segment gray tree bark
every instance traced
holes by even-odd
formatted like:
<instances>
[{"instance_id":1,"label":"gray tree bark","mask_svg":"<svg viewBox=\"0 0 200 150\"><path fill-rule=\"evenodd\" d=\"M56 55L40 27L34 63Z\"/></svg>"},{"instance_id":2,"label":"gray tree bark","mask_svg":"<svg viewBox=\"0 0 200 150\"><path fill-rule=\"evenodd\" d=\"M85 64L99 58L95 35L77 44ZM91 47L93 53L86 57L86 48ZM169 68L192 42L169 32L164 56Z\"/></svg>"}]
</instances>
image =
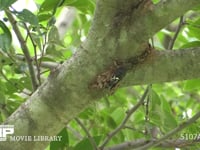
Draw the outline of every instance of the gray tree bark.
<instances>
[{"instance_id":1,"label":"gray tree bark","mask_svg":"<svg viewBox=\"0 0 200 150\"><path fill-rule=\"evenodd\" d=\"M145 84L170 81L189 79L199 77L200 69L199 57L200 55L199 48L179 51L174 52L170 51L165 51L159 52L148 46L147 41L151 37L158 31L163 28L175 19L194 7L200 3L200 0L165 0L154 6L150 0L98 0L92 26L85 42L81 44L76 53L72 58L53 70L48 78L37 91L6 120L4 124L15 125L15 131L14 135L55 135L71 120L91 104L98 100L102 97L113 92L110 83L113 76L119 68L115 66L117 61L122 68L125 76L119 83L120 86L128 86L138 84ZM12 150L43 149L48 145L48 142L0 142L1 149Z\"/></svg>"}]
</instances>

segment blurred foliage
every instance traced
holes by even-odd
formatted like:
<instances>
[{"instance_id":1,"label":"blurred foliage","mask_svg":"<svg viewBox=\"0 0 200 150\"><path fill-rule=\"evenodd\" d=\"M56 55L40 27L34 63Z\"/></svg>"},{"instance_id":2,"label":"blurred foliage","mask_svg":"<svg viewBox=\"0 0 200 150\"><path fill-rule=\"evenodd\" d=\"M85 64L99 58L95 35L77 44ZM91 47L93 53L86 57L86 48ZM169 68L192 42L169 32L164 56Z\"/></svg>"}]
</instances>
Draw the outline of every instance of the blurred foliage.
<instances>
[{"instance_id":1,"label":"blurred foliage","mask_svg":"<svg viewBox=\"0 0 200 150\"><path fill-rule=\"evenodd\" d=\"M10 7L17 0L0 0L0 11L2 12L9 7L10 10L15 17L21 32L26 40L27 45L32 58L39 64L46 61L61 63L70 58L76 50L79 45L85 38L89 29L95 8L95 0L34 0L37 10L33 10L24 8L22 11L17 11L14 6ZM151 131L156 126L159 130L158 137L162 136L176 127L182 122L188 119L200 110L200 79L193 79L184 81L169 83L153 84L151 89L148 94L148 101L146 100L144 105L137 110L129 119L125 127L121 130L109 141L108 146L118 144L126 141L143 138L146 139L152 138ZM32 92L30 77L25 59L18 59L18 57L23 55L20 47L11 33L12 29L10 24L5 14L2 14L0 20L0 111L0 121L2 122L24 102L26 98L30 96ZM111 131L119 126L127 114L127 111L138 102L144 90L146 85L123 88L118 90L114 95L104 98L99 102L82 112L78 117L90 134L97 145L100 145ZM93 148L89 138L79 124L73 120L58 135L63 137L61 142L52 142L47 148L47 150L62 150L66 149L73 150L92 150ZM200 19L199 8L184 14L184 19L181 25L181 29L173 47L174 50L200 46ZM64 39L60 39L58 30L55 25L56 19L60 14L62 7L76 7L77 12L75 20L68 30ZM179 18L160 31L153 37L153 45L156 49L161 50L167 49L170 42L172 40L179 23ZM199 133L200 122L198 121L176 135L176 138L181 138L181 133ZM39 75L42 81L48 76L49 70L39 66ZM199 149L200 146L196 145L189 149ZM152 0L156 5L161 0Z\"/></svg>"}]
</instances>

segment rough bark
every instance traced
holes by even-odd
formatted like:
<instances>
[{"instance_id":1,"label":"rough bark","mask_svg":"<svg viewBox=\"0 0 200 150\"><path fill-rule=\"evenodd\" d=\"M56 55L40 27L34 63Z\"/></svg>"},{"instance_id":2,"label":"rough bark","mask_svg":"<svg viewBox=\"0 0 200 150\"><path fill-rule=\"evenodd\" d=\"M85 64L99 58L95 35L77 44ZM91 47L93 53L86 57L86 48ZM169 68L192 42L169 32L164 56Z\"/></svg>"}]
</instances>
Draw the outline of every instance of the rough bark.
<instances>
[{"instance_id":1,"label":"rough bark","mask_svg":"<svg viewBox=\"0 0 200 150\"><path fill-rule=\"evenodd\" d=\"M157 83L165 82L178 81L189 79L199 78L200 70L200 65L199 61L200 55L200 49L199 47L197 48L193 48L181 50L171 51L173 50L159 51L154 51L149 57L145 63L140 64L135 68L131 70L130 71L123 80L121 84L121 86L141 85L142 84Z\"/></svg>"},{"instance_id":2,"label":"rough bark","mask_svg":"<svg viewBox=\"0 0 200 150\"><path fill-rule=\"evenodd\" d=\"M176 77L178 72L185 72L185 67L178 68L173 65L166 67L171 61L177 63L181 66L185 63L193 61L193 65L188 66L191 72L199 68L198 58L199 54L196 50L177 52L156 52L150 48L151 53L141 61L134 61L148 48L146 43L150 37L173 20L199 4L200 0L172 0L164 1L155 6L148 0L98 0L93 23L86 41L79 47L76 54L69 60L60 66L53 70L48 78L29 99L8 118L5 124L15 125L15 135L55 135L72 119L92 103L98 100L106 94L110 93L110 89L103 87L91 88L92 83L95 83L97 76L108 72L114 65L114 61L123 62L126 68L126 76L123 78L121 86L125 86L135 84L144 84L167 81L178 80L196 77L198 75L186 75L180 73L180 77ZM37 149L43 149L49 144L46 142L0 142L1 149L12 150L18 150ZM182 61L181 57L185 58L189 55L188 59ZM140 76L145 73L143 78ZM161 76L157 77L157 73ZM130 63L133 66L129 67ZM193 57L193 51L195 55Z\"/></svg>"}]
</instances>

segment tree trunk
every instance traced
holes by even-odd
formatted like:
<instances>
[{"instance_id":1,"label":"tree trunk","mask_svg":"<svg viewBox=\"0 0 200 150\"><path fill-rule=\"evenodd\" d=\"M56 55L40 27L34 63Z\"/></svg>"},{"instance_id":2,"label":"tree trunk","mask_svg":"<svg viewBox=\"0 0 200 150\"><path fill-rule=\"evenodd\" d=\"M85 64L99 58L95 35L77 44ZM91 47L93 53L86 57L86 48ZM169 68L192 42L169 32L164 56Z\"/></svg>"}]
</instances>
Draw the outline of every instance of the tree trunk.
<instances>
[{"instance_id":1,"label":"tree trunk","mask_svg":"<svg viewBox=\"0 0 200 150\"><path fill-rule=\"evenodd\" d=\"M197 77L200 71L199 56L200 55L199 48L174 52L170 51L166 51L158 52L148 44L148 40L158 31L180 16L200 3L200 0L181 0L177 1L171 0L161 2L157 5L153 5L150 0L98 0L92 26L85 42L83 42L77 50L77 52L72 58L53 70L47 80L32 95L29 99L10 116L4 124L15 125L15 131L14 135L18 136L23 135L55 135L71 120L87 107L107 94L113 93L119 83L120 86L128 86L138 84L144 84L188 79ZM18 150L37 149L44 149L48 144L48 142L0 142L1 149L10 150Z\"/></svg>"}]
</instances>

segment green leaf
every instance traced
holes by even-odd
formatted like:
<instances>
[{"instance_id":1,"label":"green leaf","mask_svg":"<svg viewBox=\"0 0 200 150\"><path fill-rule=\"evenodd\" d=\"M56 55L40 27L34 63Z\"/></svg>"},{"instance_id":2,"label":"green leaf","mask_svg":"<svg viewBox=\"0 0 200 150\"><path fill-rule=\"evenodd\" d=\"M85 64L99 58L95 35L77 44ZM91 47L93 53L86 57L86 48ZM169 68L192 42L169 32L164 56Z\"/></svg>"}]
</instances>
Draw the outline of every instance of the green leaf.
<instances>
[{"instance_id":1,"label":"green leaf","mask_svg":"<svg viewBox=\"0 0 200 150\"><path fill-rule=\"evenodd\" d=\"M96 113L93 108L88 108L86 109L82 112L79 114L79 117L82 119L89 119L90 118Z\"/></svg>"},{"instance_id":2,"label":"green leaf","mask_svg":"<svg viewBox=\"0 0 200 150\"><path fill-rule=\"evenodd\" d=\"M34 33L31 33L31 36L36 45L40 48L38 49L42 49L42 44L41 43L40 36Z\"/></svg>"},{"instance_id":3,"label":"green leaf","mask_svg":"<svg viewBox=\"0 0 200 150\"><path fill-rule=\"evenodd\" d=\"M200 41L194 41L186 43L185 44L180 47L180 48L184 49L187 48L196 47L200 47Z\"/></svg>"},{"instance_id":4,"label":"green leaf","mask_svg":"<svg viewBox=\"0 0 200 150\"><path fill-rule=\"evenodd\" d=\"M0 80L0 90L3 94L6 90L6 83L8 82L4 82Z\"/></svg>"},{"instance_id":5,"label":"green leaf","mask_svg":"<svg viewBox=\"0 0 200 150\"><path fill-rule=\"evenodd\" d=\"M0 68L6 65L12 66L13 64L12 60L9 58L3 55L0 55Z\"/></svg>"},{"instance_id":6,"label":"green leaf","mask_svg":"<svg viewBox=\"0 0 200 150\"><path fill-rule=\"evenodd\" d=\"M108 126L109 127L113 129L117 127L117 125L114 119L110 116L106 116L106 122Z\"/></svg>"},{"instance_id":7,"label":"green leaf","mask_svg":"<svg viewBox=\"0 0 200 150\"><path fill-rule=\"evenodd\" d=\"M141 125L141 122L143 124L144 119L145 115L144 117L144 112L142 111L136 111L134 114L134 119L133 117L134 121L134 122L136 125L137 126Z\"/></svg>"},{"instance_id":8,"label":"green leaf","mask_svg":"<svg viewBox=\"0 0 200 150\"><path fill-rule=\"evenodd\" d=\"M57 27L55 26L53 26L49 32L48 37L48 42L53 43L60 44L59 40L60 42L59 38L60 39Z\"/></svg>"},{"instance_id":9,"label":"green leaf","mask_svg":"<svg viewBox=\"0 0 200 150\"><path fill-rule=\"evenodd\" d=\"M158 95L153 89L151 92L150 98L151 96L150 100L151 99L150 107L150 111L149 116L151 121L158 126L160 126L161 120L161 115L160 117L161 110L161 106L160 108L161 102L160 97Z\"/></svg>"},{"instance_id":10,"label":"green leaf","mask_svg":"<svg viewBox=\"0 0 200 150\"><path fill-rule=\"evenodd\" d=\"M113 119L114 119L117 124L120 124L123 119L125 116L124 109L122 108L118 108L114 110L111 115Z\"/></svg>"},{"instance_id":11,"label":"green leaf","mask_svg":"<svg viewBox=\"0 0 200 150\"><path fill-rule=\"evenodd\" d=\"M46 49L46 54L53 57L55 60L55 58L59 58L59 59L63 58L63 55L61 51L60 50L56 50L58 49L56 44L49 44Z\"/></svg>"},{"instance_id":12,"label":"green leaf","mask_svg":"<svg viewBox=\"0 0 200 150\"><path fill-rule=\"evenodd\" d=\"M10 32L8 28L4 23L5 22L0 21L0 49L2 49L4 51L10 50L9 49L11 46L12 41L12 37Z\"/></svg>"},{"instance_id":13,"label":"green leaf","mask_svg":"<svg viewBox=\"0 0 200 150\"><path fill-rule=\"evenodd\" d=\"M40 7L40 9L39 13L53 10L57 7L60 2L60 0L45 0Z\"/></svg>"},{"instance_id":14,"label":"green leaf","mask_svg":"<svg viewBox=\"0 0 200 150\"><path fill-rule=\"evenodd\" d=\"M6 104L7 108L7 109L10 114L14 112L25 100L25 99L21 97L23 96L19 96L15 94L10 94L9 97L11 98L7 99L7 104L6 102L7 106Z\"/></svg>"},{"instance_id":15,"label":"green leaf","mask_svg":"<svg viewBox=\"0 0 200 150\"><path fill-rule=\"evenodd\" d=\"M65 127L57 136L61 136L61 138L62 136L61 141L52 141L50 144L50 150L60 150L64 149L64 148L69 146L69 142L68 133Z\"/></svg>"},{"instance_id":16,"label":"green leaf","mask_svg":"<svg viewBox=\"0 0 200 150\"><path fill-rule=\"evenodd\" d=\"M188 35L192 36L190 37L195 37L199 39L200 39L200 33L199 35L200 31L200 28L199 27L195 27L200 24L200 19L196 20L195 22L189 21L188 21L190 24L188 27L189 30Z\"/></svg>"},{"instance_id":17,"label":"green leaf","mask_svg":"<svg viewBox=\"0 0 200 150\"><path fill-rule=\"evenodd\" d=\"M15 2L18 0L0 0L0 11L6 9L7 8Z\"/></svg>"},{"instance_id":18,"label":"green leaf","mask_svg":"<svg viewBox=\"0 0 200 150\"><path fill-rule=\"evenodd\" d=\"M165 99L164 97L160 97L154 90L152 90L151 95L151 100L152 100L151 104L150 117L151 122L157 126L158 127L159 127L166 132L176 127L177 126L177 122L172 113L171 108L169 104Z\"/></svg>"},{"instance_id":19,"label":"green leaf","mask_svg":"<svg viewBox=\"0 0 200 150\"><path fill-rule=\"evenodd\" d=\"M86 138L84 139L77 144L76 145L73 150L94 150L93 147L90 142L88 138ZM96 137L92 137L96 143L98 145L100 141L101 137L102 136L94 136Z\"/></svg>"},{"instance_id":20,"label":"green leaf","mask_svg":"<svg viewBox=\"0 0 200 150\"><path fill-rule=\"evenodd\" d=\"M9 112L8 112L6 107L3 109L1 109L1 116L3 121L4 121L10 116Z\"/></svg>"},{"instance_id":21,"label":"green leaf","mask_svg":"<svg viewBox=\"0 0 200 150\"><path fill-rule=\"evenodd\" d=\"M152 0L154 4L156 4L160 2L160 0Z\"/></svg>"},{"instance_id":22,"label":"green leaf","mask_svg":"<svg viewBox=\"0 0 200 150\"><path fill-rule=\"evenodd\" d=\"M192 79L194 80L189 80L185 81L184 86L184 90L189 91L197 90L200 89L200 79Z\"/></svg>"},{"instance_id":23,"label":"green leaf","mask_svg":"<svg viewBox=\"0 0 200 150\"><path fill-rule=\"evenodd\" d=\"M175 118L174 117L173 112L172 114L171 108L169 104L163 96L161 103L162 102L161 106L162 110L161 116L162 114L163 129L167 132L176 127L177 126L177 122Z\"/></svg>"},{"instance_id":24,"label":"green leaf","mask_svg":"<svg viewBox=\"0 0 200 150\"><path fill-rule=\"evenodd\" d=\"M31 91L32 89L31 81L29 77L25 76L21 78L20 78L18 82L18 83L22 83L21 84L22 89L25 88Z\"/></svg>"},{"instance_id":25,"label":"green leaf","mask_svg":"<svg viewBox=\"0 0 200 150\"><path fill-rule=\"evenodd\" d=\"M20 63L20 64L14 67L14 72L17 74L21 74L25 73L28 69L27 65L24 63Z\"/></svg>"},{"instance_id":26,"label":"green leaf","mask_svg":"<svg viewBox=\"0 0 200 150\"><path fill-rule=\"evenodd\" d=\"M0 102L1 106L3 104L5 104L6 98L4 93L0 92Z\"/></svg>"},{"instance_id":27,"label":"green leaf","mask_svg":"<svg viewBox=\"0 0 200 150\"><path fill-rule=\"evenodd\" d=\"M17 14L17 16L21 21L30 23L32 25L37 26L38 24L38 19L36 15L35 15L30 11L26 9L24 9L20 12L17 12L16 16Z\"/></svg>"},{"instance_id":28,"label":"green leaf","mask_svg":"<svg viewBox=\"0 0 200 150\"><path fill-rule=\"evenodd\" d=\"M92 0L66 0L64 3L64 5L71 6L75 7L84 13L93 13L94 11L95 6L95 2Z\"/></svg>"},{"instance_id":29,"label":"green leaf","mask_svg":"<svg viewBox=\"0 0 200 150\"><path fill-rule=\"evenodd\" d=\"M12 93L18 92L18 87L21 85L17 82L20 82L18 80L14 78L10 78L9 81L11 82L7 82L5 83L6 89L6 93L9 95L14 94Z\"/></svg>"},{"instance_id":30,"label":"green leaf","mask_svg":"<svg viewBox=\"0 0 200 150\"><path fill-rule=\"evenodd\" d=\"M45 21L49 20L52 16L52 14L48 13L44 13L42 14L38 14L38 18L39 22Z\"/></svg>"},{"instance_id":31,"label":"green leaf","mask_svg":"<svg viewBox=\"0 0 200 150\"><path fill-rule=\"evenodd\" d=\"M67 59L71 57L72 55L72 51L70 50L64 50L63 53L64 58Z\"/></svg>"}]
</instances>

